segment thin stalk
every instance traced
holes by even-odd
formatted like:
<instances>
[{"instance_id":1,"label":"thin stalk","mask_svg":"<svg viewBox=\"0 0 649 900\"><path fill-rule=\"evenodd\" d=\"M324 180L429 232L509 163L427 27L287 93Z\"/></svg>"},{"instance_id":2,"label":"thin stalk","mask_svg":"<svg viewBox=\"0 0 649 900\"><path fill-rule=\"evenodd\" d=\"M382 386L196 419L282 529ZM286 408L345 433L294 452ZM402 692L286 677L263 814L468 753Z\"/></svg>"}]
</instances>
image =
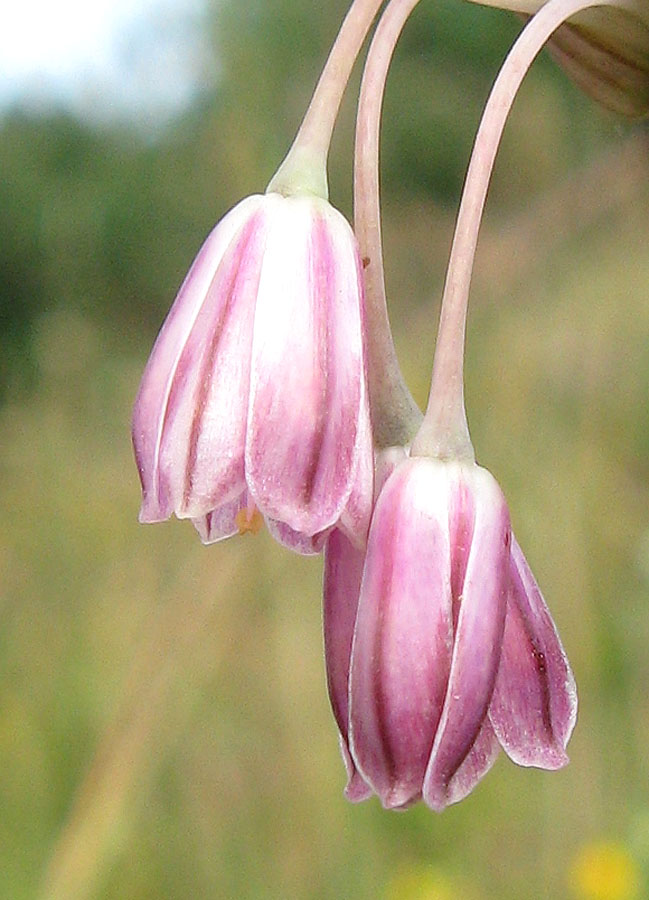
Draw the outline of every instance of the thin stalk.
<instances>
[{"instance_id":1,"label":"thin stalk","mask_svg":"<svg viewBox=\"0 0 649 900\"><path fill-rule=\"evenodd\" d=\"M405 383L399 366L391 332L387 310L382 251L379 185L379 151L381 114L387 74L396 44L406 21L419 0L391 0L381 17L368 52L361 85L356 127L354 171L354 223L365 270L368 348L369 392L375 442L378 447L409 443L421 422L421 414Z\"/></svg>"},{"instance_id":2,"label":"thin stalk","mask_svg":"<svg viewBox=\"0 0 649 900\"><path fill-rule=\"evenodd\" d=\"M466 178L450 256L443 296L428 407L420 430L413 443L411 452L415 455L429 455L441 458L474 458L467 424L464 401L463 368L466 318L470 283L479 228L495 157L506 121L517 92L528 69L552 33L567 19L586 8L606 5L623 7L625 3L605 3L600 0L549 0L526 25L508 55L495 82L485 108L475 142Z\"/></svg>"},{"instance_id":3,"label":"thin stalk","mask_svg":"<svg viewBox=\"0 0 649 900\"><path fill-rule=\"evenodd\" d=\"M373 21L385 0L354 0L343 22L316 87L308 109L289 152L269 184L267 191L275 191L286 195L308 192L324 198L328 198L327 169L327 158L333 130L340 106L353 66Z\"/></svg>"}]
</instances>

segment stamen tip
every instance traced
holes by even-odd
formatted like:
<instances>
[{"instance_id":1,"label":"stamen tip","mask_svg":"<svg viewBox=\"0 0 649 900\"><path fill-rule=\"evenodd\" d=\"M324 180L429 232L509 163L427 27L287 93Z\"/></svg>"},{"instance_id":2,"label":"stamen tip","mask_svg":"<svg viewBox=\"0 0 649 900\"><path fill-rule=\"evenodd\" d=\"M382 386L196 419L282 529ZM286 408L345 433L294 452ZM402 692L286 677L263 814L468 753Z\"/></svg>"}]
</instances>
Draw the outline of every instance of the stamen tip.
<instances>
[{"instance_id":1,"label":"stamen tip","mask_svg":"<svg viewBox=\"0 0 649 900\"><path fill-rule=\"evenodd\" d=\"M250 508L246 508L242 509L236 514L235 521L237 527L240 535L250 533L254 535L258 534L263 526L263 517L255 505Z\"/></svg>"}]
</instances>

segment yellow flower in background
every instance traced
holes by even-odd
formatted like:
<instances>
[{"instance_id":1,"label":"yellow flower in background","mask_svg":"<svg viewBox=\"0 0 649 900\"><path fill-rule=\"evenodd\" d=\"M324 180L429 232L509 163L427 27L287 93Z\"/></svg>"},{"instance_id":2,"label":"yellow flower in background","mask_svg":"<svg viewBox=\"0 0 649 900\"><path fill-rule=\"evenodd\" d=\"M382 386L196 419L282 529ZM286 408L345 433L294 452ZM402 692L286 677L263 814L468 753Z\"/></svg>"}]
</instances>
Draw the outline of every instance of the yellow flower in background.
<instances>
[{"instance_id":1,"label":"yellow flower in background","mask_svg":"<svg viewBox=\"0 0 649 900\"><path fill-rule=\"evenodd\" d=\"M637 866L629 851L621 844L613 841L600 841L584 845L575 858L571 873L571 883L574 895L579 900L636 900L639 896L640 877Z\"/></svg>"},{"instance_id":2,"label":"yellow flower in background","mask_svg":"<svg viewBox=\"0 0 649 900\"><path fill-rule=\"evenodd\" d=\"M402 867L389 881L384 892L384 900L469 900L464 885L460 886L438 867L414 864Z\"/></svg>"}]
</instances>

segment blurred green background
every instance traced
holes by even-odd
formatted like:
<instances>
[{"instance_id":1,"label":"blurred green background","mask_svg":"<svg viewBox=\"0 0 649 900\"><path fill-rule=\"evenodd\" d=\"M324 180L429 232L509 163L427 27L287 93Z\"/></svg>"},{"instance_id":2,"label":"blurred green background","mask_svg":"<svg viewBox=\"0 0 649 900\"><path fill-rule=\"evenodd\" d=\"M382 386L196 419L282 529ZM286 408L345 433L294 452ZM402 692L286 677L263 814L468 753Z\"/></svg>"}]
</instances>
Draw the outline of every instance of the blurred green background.
<instances>
[{"instance_id":1,"label":"blurred green background","mask_svg":"<svg viewBox=\"0 0 649 900\"><path fill-rule=\"evenodd\" d=\"M201 24L218 62L218 78L178 114L155 127L114 116L96 124L51 105L31 111L17 103L0 118L0 479L0 897L10 900L183 900L187 898L288 898L383 900L627 900L649 896L649 310L649 161L647 129L618 121L580 94L546 57L539 60L524 86L503 140L479 247L468 335L467 404L479 460L494 472L509 498L515 528L554 615L579 684L580 713L567 768L555 774L519 769L503 757L469 798L440 816L421 806L402 814L384 812L375 799L356 807L343 800L344 773L325 687L320 618L321 560L292 556L263 533L204 548L189 523L138 526L139 486L130 446L129 421L138 380L160 323L189 264L209 229L241 196L263 189L291 141L346 6L346 0L225 0L207 9ZM386 95L382 166L387 283L396 341L408 383L422 406L426 398L442 282L459 193L479 115L500 62L520 26L515 17L452 0L425 1L414 13L396 53ZM349 215L356 73L341 114L331 158L331 200Z\"/></svg>"}]
</instances>

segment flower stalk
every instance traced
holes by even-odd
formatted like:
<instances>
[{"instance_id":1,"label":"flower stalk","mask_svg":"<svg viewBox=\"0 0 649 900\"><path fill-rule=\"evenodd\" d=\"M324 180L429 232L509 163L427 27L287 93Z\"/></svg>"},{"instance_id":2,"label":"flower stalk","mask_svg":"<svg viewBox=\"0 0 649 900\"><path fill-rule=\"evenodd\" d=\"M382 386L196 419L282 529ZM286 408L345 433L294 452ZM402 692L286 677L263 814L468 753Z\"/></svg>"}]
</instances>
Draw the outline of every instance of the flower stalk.
<instances>
[{"instance_id":1,"label":"flower stalk","mask_svg":"<svg viewBox=\"0 0 649 900\"><path fill-rule=\"evenodd\" d=\"M525 74L545 43L561 24L575 14L585 9L602 5L601 0L549 0L525 27L504 62L487 102L476 138L466 178L455 230L444 289L429 401L423 424L412 446L412 455L429 455L444 459L474 459L474 454L469 435L464 404L464 380L463 376L465 331L469 291L479 228L496 154L509 112Z\"/></svg>"},{"instance_id":2,"label":"flower stalk","mask_svg":"<svg viewBox=\"0 0 649 900\"><path fill-rule=\"evenodd\" d=\"M371 26L384 0L354 0L344 20L320 77L308 109L288 154L268 185L267 192L276 192L288 196L298 193L307 193L328 199L327 160L333 130L340 106L353 66Z\"/></svg>"},{"instance_id":3,"label":"flower stalk","mask_svg":"<svg viewBox=\"0 0 649 900\"><path fill-rule=\"evenodd\" d=\"M379 148L381 115L387 74L397 41L406 22L419 0L392 0L381 17L369 49L362 78L356 126L354 164L354 227L363 261L366 298L368 371L370 404L375 444L378 448L409 444L421 421L421 414L405 383L397 359L388 317L383 263L379 187Z\"/></svg>"}]
</instances>

